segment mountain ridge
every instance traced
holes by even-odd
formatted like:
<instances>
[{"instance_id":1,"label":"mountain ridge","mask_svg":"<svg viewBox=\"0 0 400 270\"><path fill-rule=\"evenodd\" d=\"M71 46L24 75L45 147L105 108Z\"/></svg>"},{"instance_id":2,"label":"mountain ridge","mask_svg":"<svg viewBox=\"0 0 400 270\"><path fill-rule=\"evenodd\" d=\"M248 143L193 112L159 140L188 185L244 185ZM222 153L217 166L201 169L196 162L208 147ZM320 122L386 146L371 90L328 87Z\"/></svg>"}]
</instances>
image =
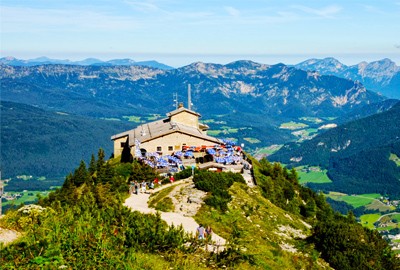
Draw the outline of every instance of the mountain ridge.
<instances>
[{"instance_id":1,"label":"mountain ridge","mask_svg":"<svg viewBox=\"0 0 400 270\"><path fill-rule=\"evenodd\" d=\"M400 67L394 62L388 58L386 58L368 63L364 61L358 64L349 66L343 64L336 59L329 56L328 58L320 59L313 58L299 63L293 66L299 69L305 70L316 71L324 75L333 75L353 80L357 80L363 83L368 88L392 98L400 98Z\"/></svg>"},{"instance_id":2,"label":"mountain ridge","mask_svg":"<svg viewBox=\"0 0 400 270\"><path fill-rule=\"evenodd\" d=\"M95 58L87 58L82 60L72 61L68 59L52 59L45 56L25 60L17 58L10 56L0 58L0 64L15 66L34 66L47 64L48 65L60 64L67 65L79 65L88 66L92 65L97 66L146 66L160 69L164 70L168 70L173 69L173 67L166 65L155 60L137 61L128 58L120 59L113 59L105 61Z\"/></svg>"},{"instance_id":3,"label":"mountain ridge","mask_svg":"<svg viewBox=\"0 0 400 270\"><path fill-rule=\"evenodd\" d=\"M150 108L159 106L163 107L167 106L168 100L175 92L186 92L186 85L192 84L192 102L202 110L211 109L207 103L222 99L229 102L234 100L242 104L250 110L254 109L254 104L264 108L263 112L273 111L273 113L284 114L290 112L288 116L298 109L306 115L325 114L337 114L354 107L383 100L384 98L372 92L366 90L362 84L345 79L320 75L316 73L303 71L281 64L269 66L247 61L238 61L227 65L209 64L199 62L177 69L167 71L153 68L136 66L77 66L63 65L20 67L4 65L0 65L0 77L3 87L3 99L19 102L24 98L18 89L23 87L25 93L37 95L28 88L42 85L43 91L57 93L64 92L68 100L68 93L77 94L83 98L106 98L108 102L122 102L128 105L127 99L136 99L136 105ZM160 97L158 104L150 99L150 91L152 96ZM221 95L224 97L211 98L203 95ZM38 102L51 102L36 98Z\"/></svg>"}]
</instances>

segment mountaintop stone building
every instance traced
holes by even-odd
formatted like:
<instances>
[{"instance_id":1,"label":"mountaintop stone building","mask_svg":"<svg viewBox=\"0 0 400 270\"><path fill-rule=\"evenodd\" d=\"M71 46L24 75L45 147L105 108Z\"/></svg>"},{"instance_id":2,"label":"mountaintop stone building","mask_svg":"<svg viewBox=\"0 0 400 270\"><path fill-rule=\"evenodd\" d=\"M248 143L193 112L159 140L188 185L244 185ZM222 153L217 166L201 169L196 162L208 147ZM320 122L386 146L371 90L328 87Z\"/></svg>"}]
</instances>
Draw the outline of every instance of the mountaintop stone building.
<instances>
[{"instance_id":1,"label":"mountaintop stone building","mask_svg":"<svg viewBox=\"0 0 400 270\"><path fill-rule=\"evenodd\" d=\"M117 134L111 137L114 143L114 157L120 156L125 144L128 140L132 155L136 157L144 156L148 153L158 152L161 155L170 155L177 151L181 151L189 147L212 146L223 143L218 139L207 135L208 126L199 122L200 114L184 107L181 103L177 109L168 113L166 118L140 125L134 129Z\"/></svg>"}]
</instances>

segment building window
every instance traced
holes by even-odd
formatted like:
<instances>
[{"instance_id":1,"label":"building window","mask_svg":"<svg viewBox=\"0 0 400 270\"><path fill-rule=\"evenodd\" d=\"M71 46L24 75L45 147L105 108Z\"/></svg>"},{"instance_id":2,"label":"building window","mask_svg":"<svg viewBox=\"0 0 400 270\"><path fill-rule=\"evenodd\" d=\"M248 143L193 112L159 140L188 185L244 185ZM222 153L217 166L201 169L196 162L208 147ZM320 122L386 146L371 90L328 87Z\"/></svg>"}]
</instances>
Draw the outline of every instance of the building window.
<instances>
[{"instance_id":1,"label":"building window","mask_svg":"<svg viewBox=\"0 0 400 270\"><path fill-rule=\"evenodd\" d=\"M121 142L120 144L121 148L125 148L124 147L126 143L125 142Z\"/></svg>"},{"instance_id":2,"label":"building window","mask_svg":"<svg viewBox=\"0 0 400 270\"><path fill-rule=\"evenodd\" d=\"M157 146L157 152L161 152L162 151L162 147L161 146Z\"/></svg>"},{"instance_id":3,"label":"building window","mask_svg":"<svg viewBox=\"0 0 400 270\"><path fill-rule=\"evenodd\" d=\"M173 146L168 146L168 151L173 151Z\"/></svg>"}]
</instances>

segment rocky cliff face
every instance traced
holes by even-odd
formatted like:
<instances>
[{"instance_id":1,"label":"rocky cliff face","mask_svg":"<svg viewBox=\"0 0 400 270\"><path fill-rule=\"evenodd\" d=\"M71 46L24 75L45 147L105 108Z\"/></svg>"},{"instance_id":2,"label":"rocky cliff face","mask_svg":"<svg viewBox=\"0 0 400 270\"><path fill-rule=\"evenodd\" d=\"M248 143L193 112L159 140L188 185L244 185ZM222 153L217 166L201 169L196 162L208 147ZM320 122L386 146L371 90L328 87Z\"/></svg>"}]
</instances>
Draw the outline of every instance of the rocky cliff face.
<instances>
[{"instance_id":1,"label":"rocky cliff face","mask_svg":"<svg viewBox=\"0 0 400 270\"><path fill-rule=\"evenodd\" d=\"M375 91L392 98L400 98L400 67L398 66L391 60L386 58L381 60L368 63L366 62L362 62L356 65L348 66L344 65L334 58L327 58L323 59L310 59L293 66L299 69L316 71L325 75L332 75L362 82L368 89Z\"/></svg>"},{"instance_id":2,"label":"rocky cliff face","mask_svg":"<svg viewBox=\"0 0 400 270\"><path fill-rule=\"evenodd\" d=\"M192 84L192 98L195 108L200 111L213 114L227 113L235 111L280 115L287 117L310 116L338 116L353 108L383 100L384 98L367 90L361 83L332 76L324 76L314 72L301 70L281 64L268 66L249 61L238 61L226 65L210 64L198 62L181 68L167 71L153 68L138 66L83 66L61 65L44 65L29 67L16 67L5 65L0 65L0 77L2 84L2 99L38 105L44 107L54 107L55 99L62 100L67 103L74 99L78 99L82 102L91 103L104 102L122 107L134 108L151 112L160 112L160 108L167 108L171 106L173 93L179 93L182 100L186 100L186 86Z\"/></svg>"}]
</instances>

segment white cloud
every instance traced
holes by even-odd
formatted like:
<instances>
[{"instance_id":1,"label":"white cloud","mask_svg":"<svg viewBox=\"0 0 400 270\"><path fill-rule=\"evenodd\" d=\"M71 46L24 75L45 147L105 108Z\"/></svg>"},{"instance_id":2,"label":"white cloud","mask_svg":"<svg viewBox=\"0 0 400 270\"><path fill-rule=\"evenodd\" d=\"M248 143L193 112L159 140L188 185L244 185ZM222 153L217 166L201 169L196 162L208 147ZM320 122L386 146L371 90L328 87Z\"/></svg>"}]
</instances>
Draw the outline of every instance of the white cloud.
<instances>
[{"instance_id":1,"label":"white cloud","mask_svg":"<svg viewBox=\"0 0 400 270\"><path fill-rule=\"evenodd\" d=\"M132 8L142 12L153 12L162 11L162 9L152 1L134 1L126 0L125 3L132 7Z\"/></svg>"},{"instance_id":2,"label":"white cloud","mask_svg":"<svg viewBox=\"0 0 400 270\"><path fill-rule=\"evenodd\" d=\"M237 9L233 7L229 6L225 6L224 8L227 12L230 15L235 17L240 15L240 11Z\"/></svg>"},{"instance_id":3,"label":"white cloud","mask_svg":"<svg viewBox=\"0 0 400 270\"><path fill-rule=\"evenodd\" d=\"M1 32L6 33L11 33L15 32L20 33L25 33L29 32L33 33L44 32L58 32L62 31L73 32L91 31L95 30L99 31L122 30L131 29L138 26L139 22L134 20L133 18L121 16L115 16L102 12L97 12L88 10L42 9L38 9L22 7L9 7L1 6L2 16L1 22L2 24Z\"/></svg>"},{"instance_id":4,"label":"white cloud","mask_svg":"<svg viewBox=\"0 0 400 270\"><path fill-rule=\"evenodd\" d=\"M317 8L311 8L306 6L298 5L293 5L290 7L304 12L309 14L316 15L320 17L328 18L332 18L342 10L342 7L341 7L337 5L333 5L327 6L323 8L315 9Z\"/></svg>"}]
</instances>

